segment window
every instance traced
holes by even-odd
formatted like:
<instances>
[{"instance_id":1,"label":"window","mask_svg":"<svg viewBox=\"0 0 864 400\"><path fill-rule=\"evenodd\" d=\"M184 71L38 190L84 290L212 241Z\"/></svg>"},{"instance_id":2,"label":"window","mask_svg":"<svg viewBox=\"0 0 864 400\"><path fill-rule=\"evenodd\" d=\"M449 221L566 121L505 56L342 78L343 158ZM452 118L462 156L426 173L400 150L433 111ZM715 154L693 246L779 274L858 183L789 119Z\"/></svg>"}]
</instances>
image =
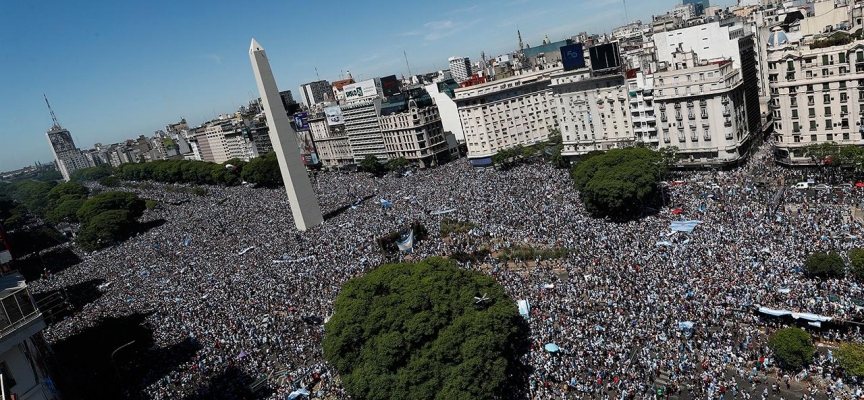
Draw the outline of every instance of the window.
<instances>
[{"instance_id":1,"label":"window","mask_svg":"<svg viewBox=\"0 0 864 400\"><path fill-rule=\"evenodd\" d=\"M801 142L801 136L794 136L794 142L798 143Z\"/></svg>"},{"instance_id":2,"label":"window","mask_svg":"<svg viewBox=\"0 0 864 400\"><path fill-rule=\"evenodd\" d=\"M839 88L841 89L845 89L846 87L846 82L844 81L840 81L839 84Z\"/></svg>"},{"instance_id":3,"label":"window","mask_svg":"<svg viewBox=\"0 0 864 400\"><path fill-rule=\"evenodd\" d=\"M768 80L773 83L778 81L778 74L769 74Z\"/></svg>"},{"instance_id":4,"label":"window","mask_svg":"<svg viewBox=\"0 0 864 400\"><path fill-rule=\"evenodd\" d=\"M793 121L793 133L797 133L800 132L800 127L799 122L795 121L794 123Z\"/></svg>"},{"instance_id":5,"label":"window","mask_svg":"<svg viewBox=\"0 0 864 400\"><path fill-rule=\"evenodd\" d=\"M811 120L810 122L809 120L809 130L812 131L816 131L817 129L816 121Z\"/></svg>"},{"instance_id":6,"label":"window","mask_svg":"<svg viewBox=\"0 0 864 400\"><path fill-rule=\"evenodd\" d=\"M789 94L796 94L797 92L797 91L796 87L792 86L794 87L789 87Z\"/></svg>"},{"instance_id":7,"label":"window","mask_svg":"<svg viewBox=\"0 0 864 400\"><path fill-rule=\"evenodd\" d=\"M793 109L792 111L791 109L791 118L794 119L798 119L798 111L797 109Z\"/></svg>"},{"instance_id":8,"label":"window","mask_svg":"<svg viewBox=\"0 0 864 400\"><path fill-rule=\"evenodd\" d=\"M831 116L831 107L825 107L824 110L824 114L827 118L827 116Z\"/></svg>"},{"instance_id":9,"label":"window","mask_svg":"<svg viewBox=\"0 0 864 400\"><path fill-rule=\"evenodd\" d=\"M827 55L823 55L822 58L822 65L829 65L829 56Z\"/></svg>"},{"instance_id":10,"label":"window","mask_svg":"<svg viewBox=\"0 0 864 400\"><path fill-rule=\"evenodd\" d=\"M826 69L822 69L822 76L825 77L829 76L829 72L827 68Z\"/></svg>"},{"instance_id":11,"label":"window","mask_svg":"<svg viewBox=\"0 0 864 400\"><path fill-rule=\"evenodd\" d=\"M825 128L826 130L830 130L833 128L833 124L831 119L826 119L825 122Z\"/></svg>"},{"instance_id":12,"label":"window","mask_svg":"<svg viewBox=\"0 0 864 400\"><path fill-rule=\"evenodd\" d=\"M830 142L831 141L833 141L833 134L829 133L827 134L826 135L826 140Z\"/></svg>"},{"instance_id":13,"label":"window","mask_svg":"<svg viewBox=\"0 0 864 400\"><path fill-rule=\"evenodd\" d=\"M790 60L788 61L787 62L787 70L789 71L793 71L795 70L794 65L794 61Z\"/></svg>"},{"instance_id":14,"label":"window","mask_svg":"<svg viewBox=\"0 0 864 400\"><path fill-rule=\"evenodd\" d=\"M808 96L808 105L812 106L813 105L815 104L814 96Z\"/></svg>"},{"instance_id":15,"label":"window","mask_svg":"<svg viewBox=\"0 0 864 400\"><path fill-rule=\"evenodd\" d=\"M848 100L848 94L844 92L840 93L840 102L843 103L847 102Z\"/></svg>"},{"instance_id":16,"label":"window","mask_svg":"<svg viewBox=\"0 0 864 400\"><path fill-rule=\"evenodd\" d=\"M830 94L824 94L823 97L823 104L830 104L831 100Z\"/></svg>"},{"instance_id":17,"label":"window","mask_svg":"<svg viewBox=\"0 0 864 400\"><path fill-rule=\"evenodd\" d=\"M813 134L812 136L811 134L811 142L813 142L817 141L817 135Z\"/></svg>"},{"instance_id":18,"label":"window","mask_svg":"<svg viewBox=\"0 0 864 400\"><path fill-rule=\"evenodd\" d=\"M847 132L845 132L842 134L843 140L849 140L850 136L851 135Z\"/></svg>"},{"instance_id":19,"label":"window","mask_svg":"<svg viewBox=\"0 0 864 400\"><path fill-rule=\"evenodd\" d=\"M838 55L838 59L840 63L844 63L846 62L845 53L839 53Z\"/></svg>"},{"instance_id":20,"label":"window","mask_svg":"<svg viewBox=\"0 0 864 400\"><path fill-rule=\"evenodd\" d=\"M807 88L807 92L813 92L814 90L814 88L812 84L809 84L805 87Z\"/></svg>"},{"instance_id":21,"label":"window","mask_svg":"<svg viewBox=\"0 0 864 400\"><path fill-rule=\"evenodd\" d=\"M822 90L825 91L829 91L830 89L830 84L828 83L823 83L823 85Z\"/></svg>"}]
</instances>

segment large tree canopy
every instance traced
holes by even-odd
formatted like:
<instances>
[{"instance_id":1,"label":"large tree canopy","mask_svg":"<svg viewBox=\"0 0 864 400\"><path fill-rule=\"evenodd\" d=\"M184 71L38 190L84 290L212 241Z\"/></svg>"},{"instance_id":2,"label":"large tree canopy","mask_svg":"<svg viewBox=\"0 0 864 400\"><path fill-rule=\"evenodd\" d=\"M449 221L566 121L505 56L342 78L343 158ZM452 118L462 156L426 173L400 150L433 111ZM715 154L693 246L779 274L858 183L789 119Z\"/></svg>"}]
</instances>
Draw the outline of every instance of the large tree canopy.
<instances>
[{"instance_id":1,"label":"large tree canopy","mask_svg":"<svg viewBox=\"0 0 864 400\"><path fill-rule=\"evenodd\" d=\"M780 362L782 367L789 370L797 370L806 365L812 363L815 348L809 334L800 328L794 327L777 330L769 339L769 346Z\"/></svg>"},{"instance_id":2,"label":"large tree canopy","mask_svg":"<svg viewBox=\"0 0 864 400\"><path fill-rule=\"evenodd\" d=\"M607 216L614 219L628 219L641 215L645 206L657 198L659 177L665 168L661 154L646 148L635 147L623 149L613 149L603 154L591 155L576 164L571 173L576 187L587 210L596 216Z\"/></svg>"},{"instance_id":3,"label":"large tree canopy","mask_svg":"<svg viewBox=\"0 0 864 400\"><path fill-rule=\"evenodd\" d=\"M241 178L246 181L265 187L276 187L284 184L277 158L275 152L269 152L263 156L252 159L245 167L242 171Z\"/></svg>"},{"instance_id":4,"label":"large tree canopy","mask_svg":"<svg viewBox=\"0 0 864 400\"><path fill-rule=\"evenodd\" d=\"M327 359L340 373L345 387L354 399L490 399L500 397L509 385L515 385L519 356L527 344L527 326L519 315L515 303L495 280L478 272L458 269L454 262L440 258L433 258L419 262L383 265L364 276L347 281L335 303L335 313L325 326L324 352ZM479 301L475 297L488 299Z\"/></svg>"}]
</instances>

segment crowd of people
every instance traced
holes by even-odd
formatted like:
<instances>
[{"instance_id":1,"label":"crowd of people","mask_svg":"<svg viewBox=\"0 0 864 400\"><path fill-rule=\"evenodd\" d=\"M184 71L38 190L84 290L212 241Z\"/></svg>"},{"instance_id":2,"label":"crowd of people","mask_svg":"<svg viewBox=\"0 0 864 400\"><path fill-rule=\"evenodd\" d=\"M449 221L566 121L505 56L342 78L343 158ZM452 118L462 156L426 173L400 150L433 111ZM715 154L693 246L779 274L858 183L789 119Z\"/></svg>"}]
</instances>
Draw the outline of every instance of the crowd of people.
<instances>
[{"instance_id":1,"label":"crowd of people","mask_svg":"<svg viewBox=\"0 0 864 400\"><path fill-rule=\"evenodd\" d=\"M532 347L522 360L532 368L524 395L532 399L563 398L625 399L670 396L681 398L759 397L764 398L851 398L862 393L857 383L837 377L835 361L822 350L811 367L786 376L766 373L776 362L766 344L767 335L789 321L754 312L757 306L819 314L833 318L832 323L808 331L831 342L860 338L859 330L845 328L860 318L862 288L853 279L814 280L801 273L802 262L812 251L849 249L861 245L862 223L853 217L852 207L864 198L864 189L848 188L815 193L785 189L800 172L775 167L767 144L737 170L679 174L665 192L665 207L637 220L621 223L588 216L567 172L538 161L505 171L475 169L462 160L405 176L393 174L378 178L362 173L321 173L312 182L323 211L343 210L305 233L295 230L284 189L207 187L207 196L195 196L154 183L150 189L135 189L143 197L160 201L163 207L145 212L144 220L164 219L166 223L104 250L82 255L82 263L30 284L36 294L96 279L106 280L101 297L44 331L50 343L60 341L108 317L147 312L157 346L164 347L191 340L200 346L193 358L179 361L173 371L134 388L152 399L171 399L202 392L204 383L229 368L239 368L253 378L265 378L274 399L302 386L318 397L348 398L335 373L322 355L323 324L343 283L392 258L382 253L375 239L417 221L428 229L428 237L414 246L413 259L490 249L489 257L462 265L494 276L515 300L528 300ZM507 247L570 248L566 258L497 261L494 256ZM441 239L438 226L443 217L475 224L476 228ZM691 233L670 231L671 221L700 220ZM560 349L552 353L544 348L551 342ZM382 208L381 198L393 205Z\"/></svg>"}]
</instances>

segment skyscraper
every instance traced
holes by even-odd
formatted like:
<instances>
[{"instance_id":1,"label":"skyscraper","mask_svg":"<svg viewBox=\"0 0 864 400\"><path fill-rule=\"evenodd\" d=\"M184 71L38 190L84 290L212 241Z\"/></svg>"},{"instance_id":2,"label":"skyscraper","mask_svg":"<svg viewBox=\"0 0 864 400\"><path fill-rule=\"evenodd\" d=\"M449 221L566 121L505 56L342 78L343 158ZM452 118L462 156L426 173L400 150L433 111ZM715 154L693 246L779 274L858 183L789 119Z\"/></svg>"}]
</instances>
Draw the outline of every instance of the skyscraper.
<instances>
[{"instance_id":1,"label":"skyscraper","mask_svg":"<svg viewBox=\"0 0 864 400\"><path fill-rule=\"evenodd\" d=\"M458 82L462 82L472 75L472 70L469 57L450 57L448 60L452 77Z\"/></svg>"},{"instance_id":2,"label":"skyscraper","mask_svg":"<svg viewBox=\"0 0 864 400\"><path fill-rule=\"evenodd\" d=\"M292 129L288 117L281 106L281 98L266 53L262 47L253 39L250 47L249 54L261 98L267 119L270 138L275 151L288 197L291 211L298 230L304 231L323 222L322 213L305 168L302 163L298 145L296 132Z\"/></svg>"},{"instance_id":3,"label":"skyscraper","mask_svg":"<svg viewBox=\"0 0 864 400\"><path fill-rule=\"evenodd\" d=\"M55 115L45 95L45 100L52 118L53 124L52 128L45 133L51 147L52 151L57 167L65 181L69 181L71 173L76 170L89 167L87 160L75 145L70 132L59 124Z\"/></svg>"}]
</instances>

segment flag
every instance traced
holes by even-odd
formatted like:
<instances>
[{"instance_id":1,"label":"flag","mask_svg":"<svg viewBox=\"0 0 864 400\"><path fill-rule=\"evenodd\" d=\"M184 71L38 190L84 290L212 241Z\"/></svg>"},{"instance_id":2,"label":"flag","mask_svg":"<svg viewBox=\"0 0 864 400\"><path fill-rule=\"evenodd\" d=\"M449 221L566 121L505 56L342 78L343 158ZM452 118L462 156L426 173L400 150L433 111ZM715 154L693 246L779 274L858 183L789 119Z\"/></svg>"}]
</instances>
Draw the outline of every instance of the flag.
<instances>
[{"instance_id":1,"label":"flag","mask_svg":"<svg viewBox=\"0 0 864 400\"><path fill-rule=\"evenodd\" d=\"M187 237L185 237L184 242L184 246L189 246L191 242L191 237L190 239L187 235Z\"/></svg>"},{"instance_id":2,"label":"flag","mask_svg":"<svg viewBox=\"0 0 864 400\"><path fill-rule=\"evenodd\" d=\"M413 251L414 240L413 231L412 229L406 239L401 241L397 241L397 245L400 251Z\"/></svg>"},{"instance_id":3,"label":"flag","mask_svg":"<svg viewBox=\"0 0 864 400\"><path fill-rule=\"evenodd\" d=\"M388 208L392 207L392 203L389 201L384 199L380 199L380 203L382 207Z\"/></svg>"},{"instance_id":4,"label":"flag","mask_svg":"<svg viewBox=\"0 0 864 400\"><path fill-rule=\"evenodd\" d=\"M672 221L670 228L672 231L685 232L692 232L695 228L701 221L697 220L690 220L686 221Z\"/></svg>"}]
</instances>

